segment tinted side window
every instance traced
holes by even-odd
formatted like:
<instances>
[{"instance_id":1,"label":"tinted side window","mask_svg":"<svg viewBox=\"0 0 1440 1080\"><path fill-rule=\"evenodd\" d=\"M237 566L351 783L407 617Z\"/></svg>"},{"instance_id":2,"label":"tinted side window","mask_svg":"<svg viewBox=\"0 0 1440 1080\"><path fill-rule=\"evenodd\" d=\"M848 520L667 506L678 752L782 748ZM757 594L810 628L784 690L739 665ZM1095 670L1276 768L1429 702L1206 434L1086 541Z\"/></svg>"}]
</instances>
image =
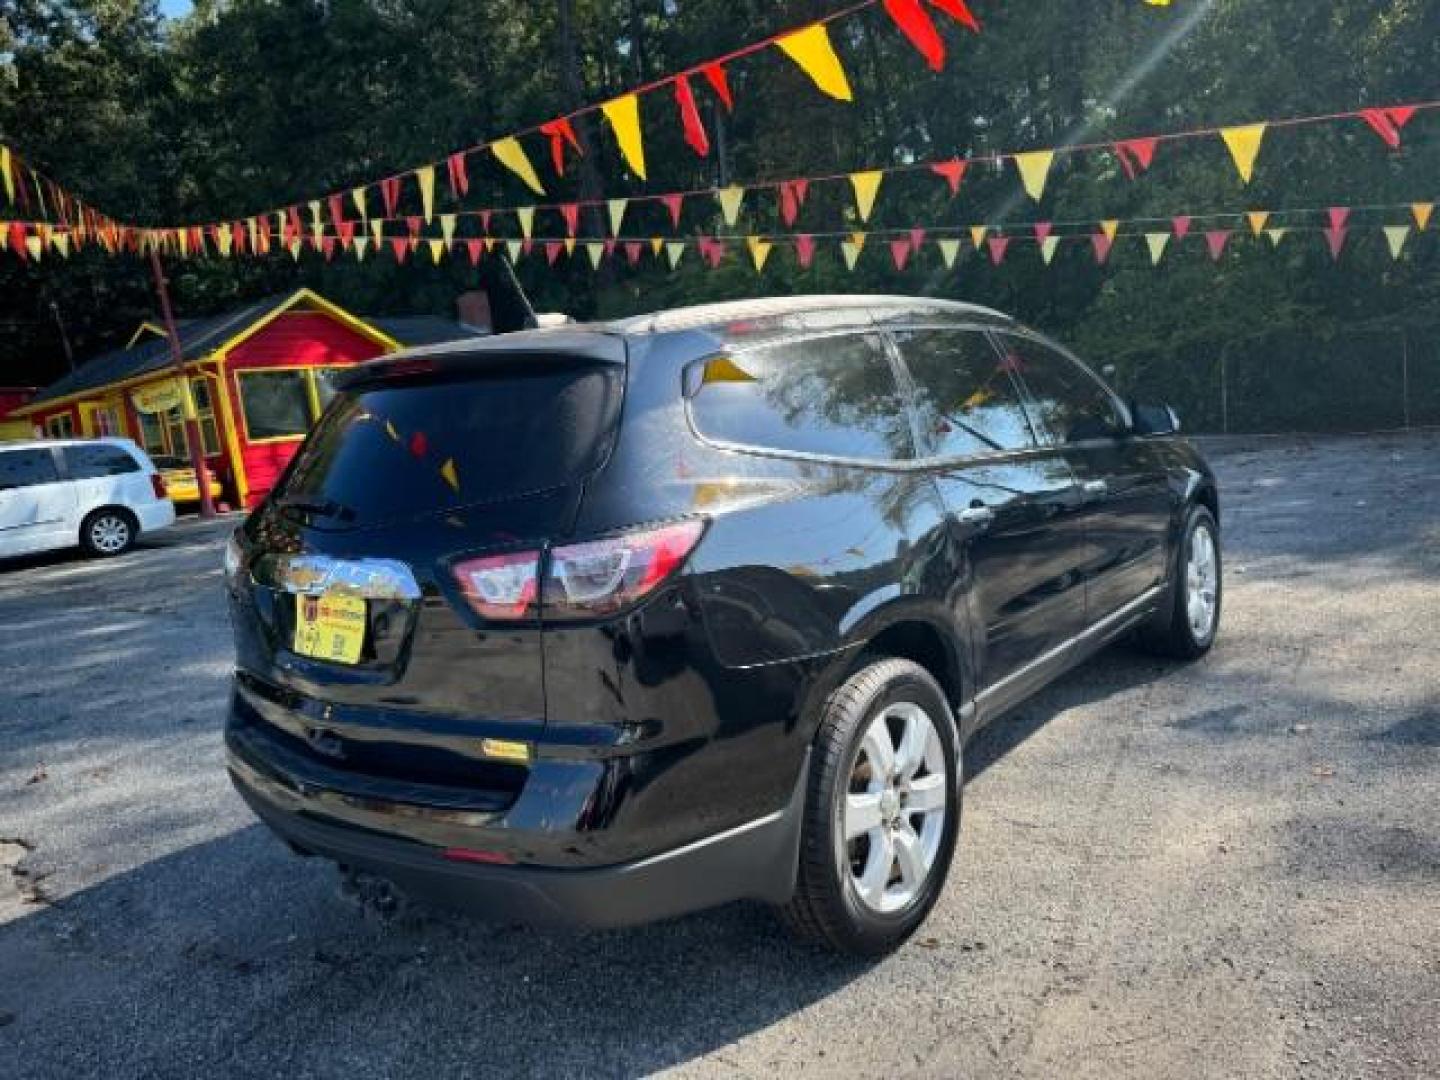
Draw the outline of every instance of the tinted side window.
<instances>
[{"instance_id":1,"label":"tinted side window","mask_svg":"<svg viewBox=\"0 0 1440 1080\"><path fill-rule=\"evenodd\" d=\"M923 456L954 457L1030 448L1036 443L1017 389L1001 357L983 332L971 330L915 330L897 332L894 336L916 388L916 402L920 420Z\"/></svg>"},{"instance_id":2,"label":"tinted side window","mask_svg":"<svg viewBox=\"0 0 1440 1080\"><path fill-rule=\"evenodd\" d=\"M131 473L140 471L140 464L120 447L109 445L66 446L63 451L70 478L80 480Z\"/></svg>"},{"instance_id":3,"label":"tinted side window","mask_svg":"<svg viewBox=\"0 0 1440 1080\"><path fill-rule=\"evenodd\" d=\"M1123 434L1126 425L1113 396L1096 379L1066 356L1034 340L1001 334L998 338L1007 353L1006 362L1019 374L1030 394L1038 425L1049 432L1056 443L1073 443Z\"/></svg>"},{"instance_id":4,"label":"tinted side window","mask_svg":"<svg viewBox=\"0 0 1440 1080\"><path fill-rule=\"evenodd\" d=\"M60 480L51 451L46 448L0 451L0 491L54 482Z\"/></svg>"},{"instance_id":5,"label":"tinted side window","mask_svg":"<svg viewBox=\"0 0 1440 1080\"><path fill-rule=\"evenodd\" d=\"M691 412L696 429L703 435L721 441L779 451L878 461L913 459L913 441L898 387L881 338L872 333L794 341L758 347L706 362L700 370L690 372L692 391Z\"/></svg>"}]
</instances>

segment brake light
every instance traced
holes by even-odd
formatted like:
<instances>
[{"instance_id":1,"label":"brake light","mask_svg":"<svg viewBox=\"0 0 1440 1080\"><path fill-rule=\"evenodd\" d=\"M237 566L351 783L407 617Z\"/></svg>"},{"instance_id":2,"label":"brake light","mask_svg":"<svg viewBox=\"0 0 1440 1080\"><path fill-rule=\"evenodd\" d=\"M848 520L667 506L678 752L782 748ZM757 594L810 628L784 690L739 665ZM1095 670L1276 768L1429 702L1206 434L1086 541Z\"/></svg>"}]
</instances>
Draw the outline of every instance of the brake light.
<instances>
[{"instance_id":1,"label":"brake light","mask_svg":"<svg viewBox=\"0 0 1440 1080\"><path fill-rule=\"evenodd\" d=\"M150 473L150 479L154 495L158 499L166 499L168 494L166 483L162 475L157 472Z\"/></svg>"},{"instance_id":2,"label":"brake light","mask_svg":"<svg viewBox=\"0 0 1440 1080\"><path fill-rule=\"evenodd\" d=\"M588 618L612 613L641 599L677 571L697 544L704 529L703 521L692 520L596 541L558 547L551 550L543 593L546 618Z\"/></svg>"},{"instance_id":3,"label":"brake light","mask_svg":"<svg viewBox=\"0 0 1440 1080\"><path fill-rule=\"evenodd\" d=\"M538 576L540 553L534 550L465 560L455 565L452 570L468 603L483 618L494 620L516 620L534 617L538 600Z\"/></svg>"},{"instance_id":4,"label":"brake light","mask_svg":"<svg viewBox=\"0 0 1440 1080\"><path fill-rule=\"evenodd\" d=\"M556 547L547 556L543 588L540 579L541 554L535 550L469 559L455 564L452 571L468 604L483 618L494 621L511 621L534 618L542 608L546 619L583 619L608 615L638 602L678 571L693 550L704 531L704 521L690 520L594 541Z\"/></svg>"}]
</instances>

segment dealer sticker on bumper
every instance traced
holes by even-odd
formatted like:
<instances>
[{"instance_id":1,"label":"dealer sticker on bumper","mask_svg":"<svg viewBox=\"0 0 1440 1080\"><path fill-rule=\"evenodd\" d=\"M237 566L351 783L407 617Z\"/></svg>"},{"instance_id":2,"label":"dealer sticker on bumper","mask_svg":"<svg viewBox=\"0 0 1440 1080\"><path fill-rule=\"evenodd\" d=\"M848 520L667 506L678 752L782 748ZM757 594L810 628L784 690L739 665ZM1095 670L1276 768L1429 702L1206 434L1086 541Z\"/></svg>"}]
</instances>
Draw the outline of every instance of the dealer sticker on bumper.
<instances>
[{"instance_id":1,"label":"dealer sticker on bumper","mask_svg":"<svg viewBox=\"0 0 1440 1080\"><path fill-rule=\"evenodd\" d=\"M350 664L359 663L367 622L367 608L365 599L344 592L328 592L319 596L296 596L296 617L294 639L294 651L299 654L326 661Z\"/></svg>"}]
</instances>

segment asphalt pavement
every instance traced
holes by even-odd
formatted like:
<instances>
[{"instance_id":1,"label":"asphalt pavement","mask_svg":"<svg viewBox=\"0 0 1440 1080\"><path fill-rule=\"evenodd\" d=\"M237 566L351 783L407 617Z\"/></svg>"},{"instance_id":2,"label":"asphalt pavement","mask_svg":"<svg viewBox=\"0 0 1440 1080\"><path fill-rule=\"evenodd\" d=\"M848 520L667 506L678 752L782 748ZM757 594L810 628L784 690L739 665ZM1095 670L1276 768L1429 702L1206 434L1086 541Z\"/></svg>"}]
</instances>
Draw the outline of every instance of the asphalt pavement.
<instances>
[{"instance_id":1,"label":"asphalt pavement","mask_svg":"<svg viewBox=\"0 0 1440 1080\"><path fill-rule=\"evenodd\" d=\"M762 905L738 905L644 929L593 935L540 932L416 910L384 923L346 903L324 863L297 859L255 822L225 779L220 739L231 654L218 565L227 525L185 524L111 564L63 555L0 564L0 1075L7 1077L635 1076L907 1075L945 1077L1440 1077L1440 435L1262 442L1218 452L1228 558L1222 638L1210 658L1187 668L1112 647L972 742L961 847L944 899L914 942L877 965L837 959L790 941Z\"/></svg>"}]
</instances>

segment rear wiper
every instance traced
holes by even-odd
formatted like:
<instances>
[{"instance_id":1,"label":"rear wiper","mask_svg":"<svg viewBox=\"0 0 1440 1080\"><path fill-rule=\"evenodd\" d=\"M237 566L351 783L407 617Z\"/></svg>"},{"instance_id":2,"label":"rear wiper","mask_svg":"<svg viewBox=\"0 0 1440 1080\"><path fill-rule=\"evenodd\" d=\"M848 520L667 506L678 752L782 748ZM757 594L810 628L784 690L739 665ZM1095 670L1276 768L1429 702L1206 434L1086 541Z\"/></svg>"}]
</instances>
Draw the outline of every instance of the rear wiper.
<instances>
[{"instance_id":1,"label":"rear wiper","mask_svg":"<svg viewBox=\"0 0 1440 1080\"><path fill-rule=\"evenodd\" d=\"M345 521L352 521L356 512L351 508L338 503L332 500L312 501L301 499L279 501L278 508L283 512L295 512L313 517L334 518Z\"/></svg>"}]
</instances>

